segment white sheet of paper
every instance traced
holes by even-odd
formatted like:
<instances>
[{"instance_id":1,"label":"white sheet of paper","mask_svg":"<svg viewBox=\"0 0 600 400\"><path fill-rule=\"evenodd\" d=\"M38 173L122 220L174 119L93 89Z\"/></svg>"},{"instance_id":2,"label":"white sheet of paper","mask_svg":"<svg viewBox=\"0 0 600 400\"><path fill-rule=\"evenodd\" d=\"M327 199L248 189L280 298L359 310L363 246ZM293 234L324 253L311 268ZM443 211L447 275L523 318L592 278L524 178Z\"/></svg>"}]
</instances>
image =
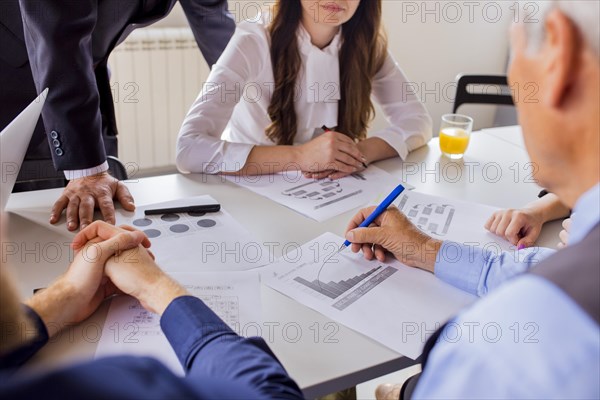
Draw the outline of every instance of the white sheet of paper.
<instances>
[{"instance_id":1,"label":"white sheet of paper","mask_svg":"<svg viewBox=\"0 0 600 400\"><path fill-rule=\"evenodd\" d=\"M353 254L347 249L340 253L336 253L344 239L331 233L327 233L291 252L270 266L261 270L261 278L264 283L303 304L346 326L359 332L406 356L415 359L420 355L424 344L430 335L463 307L473 302L475 297L441 281L433 275L424 271L408 267L393 259L388 262L366 261L361 254Z\"/></svg>"},{"instance_id":2,"label":"white sheet of paper","mask_svg":"<svg viewBox=\"0 0 600 400\"><path fill-rule=\"evenodd\" d=\"M210 196L207 195L138 207L135 212L128 212L121 209L117 211L116 225L127 224L143 231L148 235L152 243L151 250L156 257L157 264L165 271L174 272L183 272L245 270L263 266L269 263L270 255L269 250L252 237L249 232L224 210L199 216L193 216L187 213L152 216L144 216L144 210L219 203Z\"/></svg>"},{"instance_id":3,"label":"white sheet of paper","mask_svg":"<svg viewBox=\"0 0 600 400\"><path fill-rule=\"evenodd\" d=\"M396 186L402 183L394 176L375 166L370 166L365 171L334 181L328 179L318 180L305 178L300 171L293 171L277 174L257 176L227 176L228 180L281 204L314 220L321 222L367 204L377 198L383 198Z\"/></svg>"},{"instance_id":4,"label":"white sheet of paper","mask_svg":"<svg viewBox=\"0 0 600 400\"><path fill-rule=\"evenodd\" d=\"M184 372L175 353L161 330L159 316L147 311L133 297L121 296L113 299L108 312L106 320L96 352L96 358L119 355L129 355L154 357L162 362L174 372L182 376ZM239 271L235 272L211 272L170 274L193 295L201 299L225 322L237 333L244 333L245 328L262 324L259 274L252 271Z\"/></svg>"},{"instance_id":5,"label":"white sheet of paper","mask_svg":"<svg viewBox=\"0 0 600 400\"><path fill-rule=\"evenodd\" d=\"M418 228L434 238L468 244L470 246L484 247L497 252L504 250L514 250L514 246L504 239L486 230L484 224L498 208L480 204L448 199L413 191L405 191L394 203Z\"/></svg>"}]
</instances>

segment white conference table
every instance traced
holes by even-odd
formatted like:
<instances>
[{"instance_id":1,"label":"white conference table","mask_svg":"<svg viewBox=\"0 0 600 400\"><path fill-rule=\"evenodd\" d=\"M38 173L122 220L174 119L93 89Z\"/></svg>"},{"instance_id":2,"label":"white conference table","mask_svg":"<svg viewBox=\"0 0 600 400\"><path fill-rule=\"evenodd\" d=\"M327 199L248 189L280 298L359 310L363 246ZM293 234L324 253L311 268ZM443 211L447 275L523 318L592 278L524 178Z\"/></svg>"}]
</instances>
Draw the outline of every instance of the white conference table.
<instances>
[{"instance_id":1,"label":"white conference table","mask_svg":"<svg viewBox=\"0 0 600 400\"><path fill-rule=\"evenodd\" d=\"M414 364L411 360L358 333L347 328L263 285L261 291L264 326L263 335L286 369L302 388L308 399L337 391ZM441 156L437 139L432 140L429 145L411 153L406 161L388 160L377 164L397 178L415 186L417 190L431 194L507 208L518 208L536 198L540 188L528 179L528 158L524 149L516 144L515 127L505 129L509 137L501 138L502 129L490 133L483 131L474 133L464 161L454 162ZM129 181L127 184L139 205L205 194L212 196L260 241L282 243L274 251L279 255L284 244L292 242L302 244L329 230L342 236L353 211L320 224L287 208L215 176L174 174ZM60 189L11 195L7 210L11 212L8 222L12 250L5 252L9 261L14 265L22 296L29 297L35 288L45 287L67 267L70 255L68 245L71 236L64 227L48 227L47 221L50 208L59 195ZM30 370L45 369L92 358L109 305L104 304L90 319L75 327L70 328L50 343L25 366ZM537 244L547 247L554 247L561 224L554 223L546 226ZM300 339L295 338L297 332L301 332Z\"/></svg>"},{"instance_id":2,"label":"white conference table","mask_svg":"<svg viewBox=\"0 0 600 400\"><path fill-rule=\"evenodd\" d=\"M517 126L511 126L495 128L483 129L482 133L489 135L498 139L504 141L522 149L526 149L523 137L522 130L520 126L516 125Z\"/></svg>"}]
</instances>

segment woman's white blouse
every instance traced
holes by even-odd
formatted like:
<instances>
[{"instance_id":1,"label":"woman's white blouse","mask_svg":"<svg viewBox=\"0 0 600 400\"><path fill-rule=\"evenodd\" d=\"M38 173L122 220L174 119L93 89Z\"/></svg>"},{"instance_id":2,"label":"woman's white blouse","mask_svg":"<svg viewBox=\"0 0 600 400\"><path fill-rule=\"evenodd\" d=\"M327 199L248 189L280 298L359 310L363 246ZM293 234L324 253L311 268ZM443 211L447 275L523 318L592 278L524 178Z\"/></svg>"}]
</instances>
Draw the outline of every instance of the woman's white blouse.
<instances>
[{"instance_id":1,"label":"woman's white blouse","mask_svg":"<svg viewBox=\"0 0 600 400\"><path fill-rule=\"evenodd\" d=\"M177 140L177 167L182 172L204 173L235 172L244 166L250 152L255 145L275 145L266 135L265 130L271 123L267 113L274 87L274 81L266 22L240 22L228 46L212 70L200 94L193 104L184 121ZM321 126L337 127L338 103L340 98L339 83L339 52L341 45L341 33L337 34L330 45L322 50L312 44L308 33L301 25L298 35L302 66L298 79L295 107L299 127L293 143L298 144L306 143L322 132ZM395 149L402 160L411 151L426 144L432 138L432 121L424 106L409 88L408 81L389 52L384 64L374 78L372 92L374 98L381 106L389 125L386 129L368 134L382 139Z\"/></svg>"}]
</instances>

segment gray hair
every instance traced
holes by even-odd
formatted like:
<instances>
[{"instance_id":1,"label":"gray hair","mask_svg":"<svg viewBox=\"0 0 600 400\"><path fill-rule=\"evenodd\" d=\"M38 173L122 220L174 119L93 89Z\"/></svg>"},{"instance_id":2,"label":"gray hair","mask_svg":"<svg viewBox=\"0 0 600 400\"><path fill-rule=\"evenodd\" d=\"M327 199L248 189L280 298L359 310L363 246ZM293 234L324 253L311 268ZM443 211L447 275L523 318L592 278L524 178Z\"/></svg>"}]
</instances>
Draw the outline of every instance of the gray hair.
<instances>
[{"instance_id":1,"label":"gray hair","mask_svg":"<svg viewBox=\"0 0 600 400\"><path fill-rule=\"evenodd\" d=\"M545 33L544 24L549 13L554 9L558 9L568 17L578 29L588 46L594 51L596 55L600 56L600 1L596 0L544 0L542 1L521 1L521 8L524 15L520 18L523 23L528 36L529 46L529 51L535 51L540 49L545 37Z\"/></svg>"}]
</instances>

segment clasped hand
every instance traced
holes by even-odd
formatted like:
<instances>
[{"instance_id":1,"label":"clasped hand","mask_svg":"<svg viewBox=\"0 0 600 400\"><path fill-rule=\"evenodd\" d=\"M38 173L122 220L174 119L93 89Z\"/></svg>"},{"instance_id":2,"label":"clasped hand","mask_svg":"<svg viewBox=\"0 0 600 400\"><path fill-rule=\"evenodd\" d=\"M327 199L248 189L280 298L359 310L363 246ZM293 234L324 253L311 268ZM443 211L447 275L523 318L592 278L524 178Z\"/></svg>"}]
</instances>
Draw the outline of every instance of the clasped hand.
<instances>
[{"instance_id":1,"label":"clasped hand","mask_svg":"<svg viewBox=\"0 0 600 400\"><path fill-rule=\"evenodd\" d=\"M186 294L186 290L169 277L154 263L154 257L148 249L151 243L143 233L130 227L116 227L98 220L77 234L72 243L75 256L73 261L65 273L46 289L37 293L26 303L41 316L52 336L63 327L81 322L89 317L105 299L115 294L128 294L138 299L145 308L155 313L162 314L170 302L175 298Z\"/></svg>"},{"instance_id":2,"label":"clasped hand","mask_svg":"<svg viewBox=\"0 0 600 400\"><path fill-rule=\"evenodd\" d=\"M333 131L329 131L302 145L298 146L300 154L299 160L301 160L301 169L305 177L315 179L322 179L326 178L335 179L339 179L351 174L364 170L367 160L360 150L357 144L349 137L341 133Z\"/></svg>"}]
</instances>

